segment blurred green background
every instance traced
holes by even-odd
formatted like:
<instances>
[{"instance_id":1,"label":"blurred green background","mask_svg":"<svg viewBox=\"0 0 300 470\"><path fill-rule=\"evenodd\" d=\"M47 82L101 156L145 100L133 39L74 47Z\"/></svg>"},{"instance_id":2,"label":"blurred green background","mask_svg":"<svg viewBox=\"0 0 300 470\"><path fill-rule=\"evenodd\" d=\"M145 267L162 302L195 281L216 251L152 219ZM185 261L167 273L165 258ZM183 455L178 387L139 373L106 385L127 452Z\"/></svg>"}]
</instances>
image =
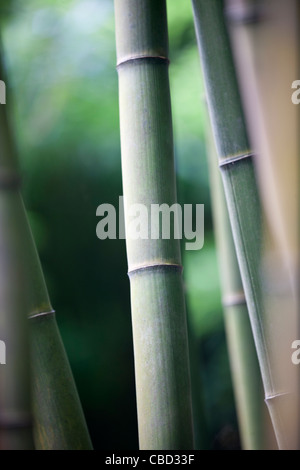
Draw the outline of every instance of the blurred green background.
<instances>
[{"instance_id":1,"label":"blurred green background","mask_svg":"<svg viewBox=\"0 0 300 470\"><path fill-rule=\"evenodd\" d=\"M2 0L0 4L3 28L2 35L9 79L8 104L11 108L23 181L23 194L61 334L69 357L95 449L138 449L138 443L129 288L125 244L124 240L99 240L96 236L96 209L102 202L118 206L118 199L122 192L120 144L118 113L118 80L116 67L113 0L15 0L11 2ZM190 339L195 425L198 447L212 449L239 448L239 440L223 322L219 277L212 223L208 173L205 148L205 127L206 113L203 88L190 2L185 0L167 0L170 49L170 77L173 115L178 194L179 203L205 204L205 240L203 249L195 251L182 251Z\"/></svg>"}]
</instances>

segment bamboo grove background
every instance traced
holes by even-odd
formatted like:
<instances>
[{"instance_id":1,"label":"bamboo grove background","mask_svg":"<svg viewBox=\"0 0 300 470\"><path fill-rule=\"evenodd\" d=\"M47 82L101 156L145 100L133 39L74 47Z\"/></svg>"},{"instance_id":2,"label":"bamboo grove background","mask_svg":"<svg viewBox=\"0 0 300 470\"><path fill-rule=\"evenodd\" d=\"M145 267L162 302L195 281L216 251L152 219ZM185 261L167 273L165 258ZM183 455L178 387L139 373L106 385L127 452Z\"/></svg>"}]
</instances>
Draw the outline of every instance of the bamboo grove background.
<instances>
[{"instance_id":1,"label":"bamboo grove background","mask_svg":"<svg viewBox=\"0 0 300 470\"><path fill-rule=\"evenodd\" d=\"M110 203L117 208L122 189L118 84L114 2L110 0L26 0L0 1L2 40L9 88L8 103L22 178L22 192L57 322L70 363L94 449L138 449L138 431L128 267L124 240L99 240L96 236L96 209L99 204ZM205 43L197 38L203 62L199 59L193 14L198 11L200 20L210 13L207 4L220 8L220 0L167 0L170 69L169 70L173 123L177 197L180 204L205 204L205 242L200 251L184 251L184 241L181 248L189 340L195 448L214 449L277 448L264 401L263 386L243 294L217 161L218 157L209 118L210 105L204 82L209 74L203 61ZM255 168L263 217L264 258L257 247L256 259L263 259L265 311L275 337L267 342L275 367L273 380L279 386L270 392L285 392L282 386L290 370L289 380L299 380L290 364L291 348L283 357L277 346L281 340L299 339L295 300L297 294L298 230L298 196L299 168L298 107L291 103L291 82L300 78L298 56L299 34L294 20L299 14L296 0L264 2L226 1L229 26L235 61L241 72L237 77L245 110L245 120L254 151L265 156ZM219 71L217 75L212 71L216 101L228 83ZM294 413L281 399L276 415ZM263 23L264 13L272 3L272 23ZM290 420L290 432L297 439L297 421ZM280 313L289 311L295 314L291 323ZM252 212L253 227L257 230L259 215ZM241 385L231 371L238 371L243 380ZM281 3L290 5L284 12ZM282 446L298 445L290 441Z\"/></svg>"}]
</instances>

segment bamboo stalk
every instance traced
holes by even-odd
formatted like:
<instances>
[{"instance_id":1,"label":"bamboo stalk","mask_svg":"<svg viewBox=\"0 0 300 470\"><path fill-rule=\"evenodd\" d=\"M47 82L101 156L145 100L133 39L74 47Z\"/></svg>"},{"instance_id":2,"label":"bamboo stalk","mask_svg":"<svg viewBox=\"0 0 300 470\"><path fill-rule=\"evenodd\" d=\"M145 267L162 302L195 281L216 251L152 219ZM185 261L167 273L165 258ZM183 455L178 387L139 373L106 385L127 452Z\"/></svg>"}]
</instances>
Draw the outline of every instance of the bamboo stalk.
<instances>
[{"instance_id":1,"label":"bamboo stalk","mask_svg":"<svg viewBox=\"0 0 300 470\"><path fill-rule=\"evenodd\" d=\"M271 334L268 324L274 324L277 319L271 316L267 319L262 291L261 262L263 240L260 201L253 161L254 156L249 144L239 93L229 39L224 20L222 0L193 0L195 24L208 101L210 115L217 148L228 210L241 274L263 381L266 401L274 403L272 407L271 416L277 439L280 448L289 448L295 446L295 436L289 420L290 404L293 400L293 391L287 381L277 375L277 368L274 360L277 343L271 339L275 331ZM290 369L293 365L290 359L290 346L285 351L286 369Z\"/></svg>"},{"instance_id":2,"label":"bamboo stalk","mask_svg":"<svg viewBox=\"0 0 300 470\"><path fill-rule=\"evenodd\" d=\"M292 85L299 76L299 30L300 6L298 0L288 0L284 3L279 0L262 0L258 3L248 0L232 0L226 2L229 27L243 101L251 138L260 156L256 161L256 166L260 193L265 212L264 224L266 229L264 254L262 266L267 287L266 304L267 316L272 315L273 320L270 324L276 345L273 361L277 367L277 374L283 382L290 381L294 392L295 402L291 404L289 412L285 410L284 414L289 416L290 434L294 436L290 445L299 448L299 422L299 369L295 364L291 370L291 346L294 340L299 338L299 172L299 125L300 121L299 107L292 102ZM272 400L267 402L272 413L273 404ZM274 328L274 318L276 318L276 328Z\"/></svg>"},{"instance_id":3,"label":"bamboo stalk","mask_svg":"<svg viewBox=\"0 0 300 470\"><path fill-rule=\"evenodd\" d=\"M298 35L299 5L298 0L287 0L283 3L279 0L262 0L258 3L251 0L226 0L227 14L232 41L234 56L236 60L240 88L251 138L262 157L256 161L257 166L259 187L268 223L281 259L282 266L286 266L287 282L291 282L292 288L297 292L296 274L298 269L299 253L298 225L299 217L299 115L298 106L292 103L292 85L299 74L299 39Z\"/></svg>"},{"instance_id":4,"label":"bamboo stalk","mask_svg":"<svg viewBox=\"0 0 300 470\"><path fill-rule=\"evenodd\" d=\"M1 108L1 158L4 187L8 184L8 195L1 198L1 207L3 214L3 225L1 217L1 231L6 223L11 225L11 239L16 241L14 251L9 266L5 263L5 268L13 272L19 269L23 274L24 286L26 293L26 301L19 307L24 314L23 318L12 319L16 331L29 329L32 385L32 407L33 411L35 448L48 450L85 449L91 449L90 439L72 374L56 323L53 309L50 302L37 252L28 222L19 187L19 182L16 154L14 146L13 137L3 105ZM6 293L10 300L14 303L16 295L12 284ZM26 397L26 388L21 386L11 391L12 395L19 393L20 389ZM3 68L0 63L0 74L3 78ZM7 277L4 271L1 275L1 279ZM22 376L15 371L15 377ZM2 247L1 255L5 254ZM27 314L29 322L25 320Z\"/></svg>"},{"instance_id":5,"label":"bamboo stalk","mask_svg":"<svg viewBox=\"0 0 300 470\"><path fill-rule=\"evenodd\" d=\"M140 449L192 449L193 442L190 382L185 304L183 291L181 259L179 241L172 236L173 224L171 228L171 239L151 239L151 227L147 230L148 238L134 240L130 237L131 211L133 204L143 204L150 214L151 204L172 204L176 202L176 195L170 98L168 71L168 45L166 7L165 0L115 0L116 38L119 84L120 123L122 156L122 170L125 211L126 242L131 294L131 304L133 328L139 438Z\"/></svg>"},{"instance_id":6,"label":"bamboo stalk","mask_svg":"<svg viewBox=\"0 0 300 470\"><path fill-rule=\"evenodd\" d=\"M5 355L1 357L0 374L0 450L24 450L33 448L30 389L29 340L29 335L26 317L27 308L26 301L26 278L24 270L24 254L22 248L22 237L18 230L17 222L11 209L14 207L19 185L19 178L13 166L7 157L7 149L10 145L7 126L6 105L0 105L0 112L0 337Z\"/></svg>"},{"instance_id":7,"label":"bamboo stalk","mask_svg":"<svg viewBox=\"0 0 300 470\"><path fill-rule=\"evenodd\" d=\"M207 130L207 148L210 178L214 225L219 262L225 327L236 407L242 448L246 450L263 450L269 440L271 446L271 427L268 416L262 419L264 409L263 396L263 389L260 371L244 292L235 250L220 172L217 163L217 157L211 129Z\"/></svg>"}]
</instances>

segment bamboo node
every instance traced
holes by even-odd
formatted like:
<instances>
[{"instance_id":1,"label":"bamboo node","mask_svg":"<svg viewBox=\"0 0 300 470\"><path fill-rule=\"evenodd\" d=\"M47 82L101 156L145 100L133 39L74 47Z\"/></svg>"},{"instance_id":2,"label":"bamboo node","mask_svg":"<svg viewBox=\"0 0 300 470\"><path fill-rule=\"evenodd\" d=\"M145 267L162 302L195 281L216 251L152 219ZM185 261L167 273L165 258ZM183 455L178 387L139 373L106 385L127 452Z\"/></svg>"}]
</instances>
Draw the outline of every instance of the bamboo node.
<instances>
[{"instance_id":1,"label":"bamboo node","mask_svg":"<svg viewBox=\"0 0 300 470\"><path fill-rule=\"evenodd\" d=\"M292 395L292 392L282 392L272 395L266 397L264 401L268 405L270 401L275 399L278 398L282 398L287 395Z\"/></svg>"},{"instance_id":2,"label":"bamboo node","mask_svg":"<svg viewBox=\"0 0 300 470\"><path fill-rule=\"evenodd\" d=\"M124 65L125 65L132 62L146 61L162 63L168 65L169 65L170 62L168 58L164 56L158 56L142 55L139 55L135 56L130 56L126 57L118 62L116 66L117 69Z\"/></svg>"},{"instance_id":3,"label":"bamboo node","mask_svg":"<svg viewBox=\"0 0 300 470\"><path fill-rule=\"evenodd\" d=\"M160 263L156 264L142 265L133 269L128 271L128 276L130 277L140 272L153 270L154 271L167 271L165 270L177 271L181 273L183 269L182 265L177 264L165 263Z\"/></svg>"},{"instance_id":4,"label":"bamboo node","mask_svg":"<svg viewBox=\"0 0 300 470\"><path fill-rule=\"evenodd\" d=\"M31 314L27 317L30 319L31 319L42 316L46 316L55 314L55 310L50 310L50 311L34 313L35 314Z\"/></svg>"},{"instance_id":5,"label":"bamboo node","mask_svg":"<svg viewBox=\"0 0 300 470\"><path fill-rule=\"evenodd\" d=\"M254 153L250 152L245 153L233 155L221 158L219 162L219 166L220 168L227 165L232 164L243 159L250 158L255 156Z\"/></svg>"}]
</instances>

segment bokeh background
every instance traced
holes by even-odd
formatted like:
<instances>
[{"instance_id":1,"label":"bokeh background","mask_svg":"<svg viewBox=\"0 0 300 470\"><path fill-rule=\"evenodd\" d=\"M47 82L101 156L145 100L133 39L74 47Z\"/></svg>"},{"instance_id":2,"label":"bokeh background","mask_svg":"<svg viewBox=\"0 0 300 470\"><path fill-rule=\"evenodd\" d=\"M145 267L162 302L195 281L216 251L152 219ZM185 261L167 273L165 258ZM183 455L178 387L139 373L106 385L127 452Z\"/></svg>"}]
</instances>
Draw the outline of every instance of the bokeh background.
<instances>
[{"instance_id":1,"label":"bokeh background","mask_svg":"<svg viewBox=\"0 0 300 470\"><path fill-rule=\"evenodd\" d=\"M95 449L138 449L138 444L129 286L125 240L99 240L96 236L96 208L104 202L118 207L118 199L122 192L120 142L118 112L118 81L116 63L113 0L15 0L11 2L2 0L0 4L2 20L2 37L9 80L8 95L23 180L23 194L57 320L72 368ZM205 246L198 251L182 251L190 342L195 430L198 448L219 449L239 448L239 438L224 329L217 257L213 232L205 139L206 113L201 72L193 24L191 4L185 0L167 0L170 52L170 74L178 196L179 203L205 204Z\"/></svg>"}]
</instances>

